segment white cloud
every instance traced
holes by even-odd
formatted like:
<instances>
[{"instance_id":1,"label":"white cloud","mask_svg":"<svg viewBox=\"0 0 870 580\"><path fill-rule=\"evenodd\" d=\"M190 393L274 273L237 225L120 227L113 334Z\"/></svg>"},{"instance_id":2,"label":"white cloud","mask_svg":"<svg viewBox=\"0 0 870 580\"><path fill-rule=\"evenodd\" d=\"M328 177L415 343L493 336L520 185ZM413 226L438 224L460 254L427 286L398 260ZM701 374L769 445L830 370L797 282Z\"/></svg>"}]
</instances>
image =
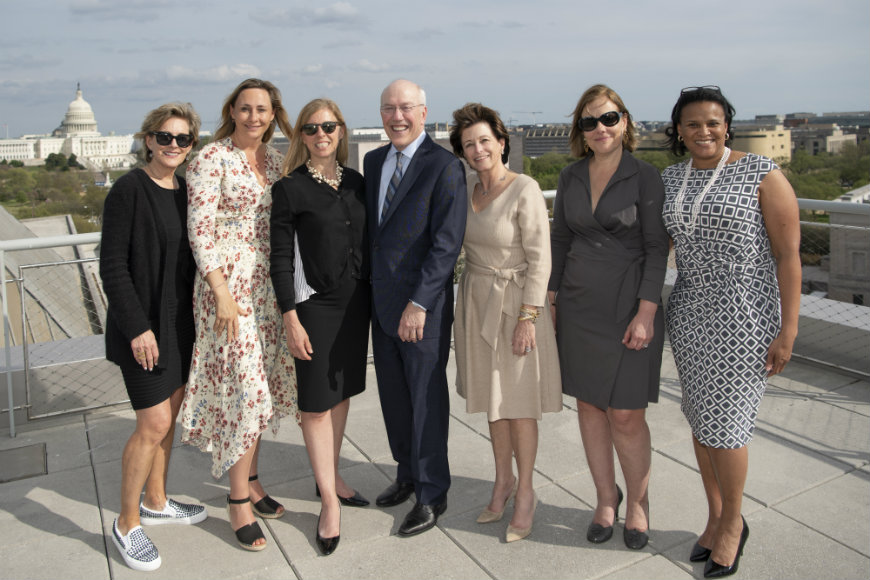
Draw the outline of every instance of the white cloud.
<instances>
[{"instance_id":1,"label":"white cloud","mask_svg":"<svg viewBox=\"0 0 870 580\"><path fill-rule=\"evenodd\" d=\"M253 65L247 64L236 64L231 66L223 65L206 69L193 69L185 66L177 65L172 66L166 69L166 75L171 80L178 81L221 82L238 79L252 77L258 77L261 73L259 68Z\"/></svg>"},{"instance_id":2,"label":"white cloud","mask_svg":"<svg viewBox=\"0 0 870 580\"><path fill-rule=\"evenodd\" d=\"M319 64L313 64L305 66L302 70L303 74L315 74L319 73L323 71L323 65L318 63Z\"/></svg>"},{"instance_id":3,"label":"white cloud","mask_svg":"<svg viewBox=\"0 0 870 580\"><path fill-rule=\"evenodd\" d=\"M390 69L388 66L383 64L379 65L373 63L366 59L360 59L354 66L359 69L364 71L371 72L382 72Z\"/></svg>"},{"instance_id":4,"label":"white cloud","mask_svg":"<svg viewBox=\"0 0 870 580\"><path fill-rule=\"evenodd\" d=\"M289 8L274 9L250 13L251 19L261 24L273 26L288 27L297 27L323 25L339 25L359 27L362 21L359 10L348 2L337 2L326 6L297 6Z\"/></svg>"},{"instance_id":5,"label":"white cloud","mask_svg":"<svg viewBox=\"0 0 870 580\"><path fill-rule=\"evenodd\" d=\"M68 5L72 15L101 20L127 20L135 22L152 21L157 19L163 15L165 10L171 9L172 4L167 0L75 0Z\"/></svg>"}]
</instances>

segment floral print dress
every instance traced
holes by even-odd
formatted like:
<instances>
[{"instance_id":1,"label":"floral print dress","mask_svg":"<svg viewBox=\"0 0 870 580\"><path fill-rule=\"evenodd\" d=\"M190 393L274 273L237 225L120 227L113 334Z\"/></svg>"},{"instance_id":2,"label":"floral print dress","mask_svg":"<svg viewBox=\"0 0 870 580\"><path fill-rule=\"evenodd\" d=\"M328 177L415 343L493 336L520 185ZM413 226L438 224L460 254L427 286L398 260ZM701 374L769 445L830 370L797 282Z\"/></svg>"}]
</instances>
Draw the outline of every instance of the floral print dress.
<instances>
[{"instance_id":1,"label":"floral print dress","mask_svg":"<svg viewBox=\"0 0 870 580\"><path fill-rule=\"evenodd\" d=\"M187 169L188 197L188 232L198 271L194 289L194 312L197 332L192 364L182 409L182 440L212 454L212 475L217 479L240 459L269 425L277 432L280 416L298 416L294 360L285 342L282 320L269 274L271 186L280 176L281 153L267 146L265 188L260 185L243 151L235 147L229 137L205 147ZM249 314L239 316L239 335L235 341L227 342L226 333L217 334L214 329L216 310L214 295L205 279L206 274L222 267L228 287L236 302Z\"/></svg>"}]
</instances>

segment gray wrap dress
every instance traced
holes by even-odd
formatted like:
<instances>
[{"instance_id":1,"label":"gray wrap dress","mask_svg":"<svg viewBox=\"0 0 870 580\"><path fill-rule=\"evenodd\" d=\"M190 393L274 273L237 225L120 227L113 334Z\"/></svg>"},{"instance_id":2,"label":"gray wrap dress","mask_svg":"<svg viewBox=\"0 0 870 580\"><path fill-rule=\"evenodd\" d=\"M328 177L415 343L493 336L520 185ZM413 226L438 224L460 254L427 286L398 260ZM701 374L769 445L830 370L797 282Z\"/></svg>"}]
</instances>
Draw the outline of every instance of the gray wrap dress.
<instances>
[{"instance_id":1,"label":"gray wrap dress","mask_svg":"<svg viewBox=\"0 0 870 580\"><path fill-rule=\"evenodd\" d=\"M563 169L560 175L554 210L551 236L553 265L548 289L557 292L557 336L564 393L599 408L638 409L658 400L659 382L664 330L662 307L657 308L654 324L654 337L648 348L637 351L628 349L621 341L628 326L637 311L639 298L660 304L668 251L668 237L661 218L664 190L658 170L625 151L618 168L605 188L593 213L592 209L588 159L583 159Z\"/></svg>"}]
</instances>

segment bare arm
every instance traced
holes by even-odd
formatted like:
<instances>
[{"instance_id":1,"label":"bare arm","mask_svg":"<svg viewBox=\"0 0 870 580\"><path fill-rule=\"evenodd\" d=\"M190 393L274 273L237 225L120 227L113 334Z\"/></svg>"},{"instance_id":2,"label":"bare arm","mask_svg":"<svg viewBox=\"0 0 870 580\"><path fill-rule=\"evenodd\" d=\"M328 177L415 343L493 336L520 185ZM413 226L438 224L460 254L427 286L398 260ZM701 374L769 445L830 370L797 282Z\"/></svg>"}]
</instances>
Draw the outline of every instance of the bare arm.
<instances>
[{"instance_id":1,"label":"bare arm","mask_svg":"<svg viewBox=\"0 0 870 580\"><path fill-rule=\"evenodd\" d=\"M759 200L773 255L777 263L776 272L781 299L782 327L780 333L774 340L769 349L765 368L771 376L782 371L791 356L794 342L797 336L801 289L801 266L799 253L800 233L798 204L793 189L781 171L777 169L772 171L763 179L759 188Z\"/></svg>"}]
</instances>

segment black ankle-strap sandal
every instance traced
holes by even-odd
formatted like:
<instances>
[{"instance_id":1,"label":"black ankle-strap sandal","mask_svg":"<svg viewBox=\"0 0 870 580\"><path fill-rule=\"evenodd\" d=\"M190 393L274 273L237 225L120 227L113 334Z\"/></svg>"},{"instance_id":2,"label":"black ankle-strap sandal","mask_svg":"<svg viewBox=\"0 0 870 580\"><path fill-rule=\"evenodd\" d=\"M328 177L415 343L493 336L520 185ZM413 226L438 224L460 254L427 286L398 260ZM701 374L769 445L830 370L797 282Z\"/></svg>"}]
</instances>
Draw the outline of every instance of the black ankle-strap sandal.
<instances>
[{"instance_id":1,"label":"black ankle-strap sandal","mask_svg":"<svg viewBox=\"0 0 870 580\"><path fill-rule=\"evenodd\" d=\"M238 543L243 549L251 551L260 551L266 548L267 543L257 544L253 544L258 540L265 537L258 523L254 522L255 523L247 524L234 531ZM229 518L231 505L240 505L251 502L249 497L241 499L233 499L227 494L227 510Z\"/></svg>"}]
</instances>

